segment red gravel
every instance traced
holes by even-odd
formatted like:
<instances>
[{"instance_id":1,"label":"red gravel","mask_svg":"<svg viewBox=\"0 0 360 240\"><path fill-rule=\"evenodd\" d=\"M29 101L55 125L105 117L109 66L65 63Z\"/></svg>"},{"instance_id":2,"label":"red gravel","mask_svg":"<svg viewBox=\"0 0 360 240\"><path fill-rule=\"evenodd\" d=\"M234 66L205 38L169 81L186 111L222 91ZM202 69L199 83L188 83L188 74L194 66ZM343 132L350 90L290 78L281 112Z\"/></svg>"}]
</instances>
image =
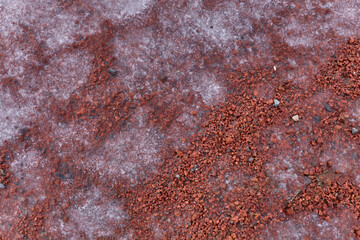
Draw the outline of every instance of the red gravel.
<instances>
[{"instance_id":1,"label":"red gravel","mask_svg":"<svg viewBox=\"0 0 360 240\"><path fill-rule=\"evenodd\" d=\"M91 1L60 1L53 13L61 12L67 16L78 16L75 21L91 28L94 19L98 19L96 31L90 33L81 27L55 51L53 40L38 34L46 25L23 25L20 36L12 40L24 48L31 49L23 66L7 57L8 51L14 54L17 50L5 48L6 40L1 38L1 93L14 100L5 106L25 111L14 137L5 137L0 149L1 164L0 169L1 195L0 238L5 239L343 239L360 238L360 196L359 161L360 121L359 83L360 41L343 33L351 27L342 27L338 18L329 18L336 7L326 9L322 3L313 3L311 10L291 2L263 9L255 3L248 3L248 9L235 1L226 5L219 1L204 1L198 6L186 1L150 3L151 7L134 6L141 14L130 17L132 9L128 9L123 20L105 4L96 4ZM311 41L298 35L302 27L313 33L316 25L328 20L338 25L338 29L314 36ZM224 31L235 32L244 36L236 40L218 31L218 19L223 20ZM237 30L231 19L235 8L244 16L234 23L245 26ZM22 75L10 76L8 67L23 69ZM301 22L300 30L287 24L287 19ZM255 10L263 12L265 18L258 18ZM225 8L225 15L211 19ZM184 12L197 17L183 18ZM278 107L273 106L276 98L280 103ZM206 33L201 35L190 27Z\"/></svg>"}]
</instances>

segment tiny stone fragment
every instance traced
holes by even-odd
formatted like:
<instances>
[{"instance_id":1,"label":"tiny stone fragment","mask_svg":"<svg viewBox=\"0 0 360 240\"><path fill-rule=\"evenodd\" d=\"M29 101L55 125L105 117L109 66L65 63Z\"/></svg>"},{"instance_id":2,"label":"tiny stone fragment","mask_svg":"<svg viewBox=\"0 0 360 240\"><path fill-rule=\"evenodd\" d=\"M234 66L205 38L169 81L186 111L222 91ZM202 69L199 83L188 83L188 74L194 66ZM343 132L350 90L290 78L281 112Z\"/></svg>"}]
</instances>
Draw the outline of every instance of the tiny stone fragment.
<instances>
[{"instance_id":1,"label":"tiny stone fragment","mask_svg":"<svg viewBox=\"0 0 360 240\"><path fill-rule=\"evenodd\" d=\"M164 75L161 75L160 77L160 81L164 83L168 80L168 77Z\"/></svg>"},{"instance_id":2,"label":"tiny stone fragment","mask_svg":"<svg viewBox=\"0 0 360 240\"><path fill-rule=\"evenodd\" d=\"M316 115L317 116L313 116L315 117L313 118L315 122L316 123L320 123L321 121L321 117Z\"/></svg>"},{"instance_id":3,"label":"tiny stone fragment","mask_svg":"<svg viewBox=\"0 0 360 240\"><path fill-rule=\"evenodd\" d=\"M254 158L253 157L249 157L248 162L252 163L254 160Z\"/></svg>"},{"instance_id":4,"label":"tiny stone fragment","mask_svg":"<svg viewBox=\"0 0 360 240\"><path fill-rule=\"evenodd\" d=\"M295 115L292 117L293 121L298 122L299 120L299 116L297 115Z\"/></svg>"},{"instance_id":5,"label":"tiny stone fragment","mask_svg":"<svg viewBox=\"0 0 360 240\"><path fill-rule=\"evenodd\" d=\"M20 133L21 135L25 135L28 131L28 129L26 128L22 128L21 130L20 128Z\"/></svg>"},{"instance_id":6,"label":"tiny stone fragment","mask_svg":"<svg viewBox=\"0 0 360 240\"><path fill-rule=\"evenodd\" d=\"M359 131L357 128L353 127L352 130L352 134L354 135L358 133Z\"/></svg>"},{"instance_id":7,"label":"tiny stone fragment","mask_svg":"<svg viewBox=\"0 0 360 240\"><path fill-rule=\"evenodd\" d=\"M198 169L198 165L196 163L192 169L190 170L194 172Z\"/></svg>"},{"instance_id":8,"label":"tiny stone fragment","mask_svg":"<svg viewBox=\"0 0 360 240\"><path fill-rule=\"evenodd\" d=\"M327 112L332 112L331 106L327 103L326 104L325 102L324 107Z\"/></svg>"},{"instance_id":9,"label":"tiny stone fragment","mask_svg":"<svg viewBox=\"0 0 360 240\"><path fill-rule=\"evenodd\" d=\"M0 189L5 189L5 185L1 183L0 184Z\"/></svg>"},{"instance_id":10,"label":"tiny stone fragment","mask_svg":"<svg viewBox=\"0 0 360 240\"><path fill-rule=\"evenodd\" d=\"M118 71L114 69L110 68L109 67L108 73L112 76L116 76L118 73Z\"/></svg>"},{"instance_id":11,"label":"tiny stone fragment","mask_svg":"<svg viewBox=\"0 0 360 240\"><path fill-rule=\"evenodd\" d=\"M276 99L274 99L274 105L273 103L274 107L278 107L280 103L280 101Z\"/></svg>"}]
</instances>

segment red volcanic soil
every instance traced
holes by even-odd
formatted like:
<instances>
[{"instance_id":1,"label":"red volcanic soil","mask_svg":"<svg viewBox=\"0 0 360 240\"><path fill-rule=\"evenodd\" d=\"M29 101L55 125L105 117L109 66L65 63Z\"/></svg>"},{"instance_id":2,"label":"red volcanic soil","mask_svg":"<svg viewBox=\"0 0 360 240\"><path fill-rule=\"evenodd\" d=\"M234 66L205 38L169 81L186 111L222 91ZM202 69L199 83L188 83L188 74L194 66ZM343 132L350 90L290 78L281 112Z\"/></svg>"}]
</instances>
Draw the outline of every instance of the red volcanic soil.
<instances>
[{"instance_id":1,"label":"red volcanic soil","mask_svg":"<svg viewBox=\"0 0 360 240\"><path fill-rule=\"evenodd\" d=\"M41 1L5 0L0 3L0 190L0 239L337 239L360 239L360 99L360 56L359 25L360 7L356 1L287 1L113 0Z\"/></svg>"}]
</instances>

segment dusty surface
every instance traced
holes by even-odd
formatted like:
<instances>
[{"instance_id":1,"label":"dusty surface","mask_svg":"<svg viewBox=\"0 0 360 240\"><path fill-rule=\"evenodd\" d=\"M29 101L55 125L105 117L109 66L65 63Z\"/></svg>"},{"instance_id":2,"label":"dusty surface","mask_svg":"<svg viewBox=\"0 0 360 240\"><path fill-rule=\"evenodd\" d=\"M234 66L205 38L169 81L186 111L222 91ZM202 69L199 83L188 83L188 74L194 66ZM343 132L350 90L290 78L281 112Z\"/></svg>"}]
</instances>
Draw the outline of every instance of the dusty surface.
<instances>
[{"instance_id":1,"label":"dusty surface","mask_svg":"<svg viewBox=\"0 0 360 240\"><path fill-rule=\"evenodd\" d=\"M358 1L300 1L120 0L46 1L0 0L0 157L0 238L6 239L354 239L360 236L360 149L360 59L359 24L360 8Z\"/></svg>"}]
</instances>

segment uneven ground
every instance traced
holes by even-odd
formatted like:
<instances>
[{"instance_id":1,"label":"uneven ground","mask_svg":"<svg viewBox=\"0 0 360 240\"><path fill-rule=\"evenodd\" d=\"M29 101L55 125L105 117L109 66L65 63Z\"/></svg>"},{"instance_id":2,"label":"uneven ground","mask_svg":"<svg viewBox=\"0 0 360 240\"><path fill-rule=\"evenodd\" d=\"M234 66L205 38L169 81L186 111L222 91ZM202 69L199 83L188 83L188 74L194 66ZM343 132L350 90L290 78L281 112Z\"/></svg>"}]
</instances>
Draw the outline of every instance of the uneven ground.
<instances>
[{"instance_id":1,"label":"uneven ground","mask_svg":"<svg viewBox=\"0 0 360 240\"><path fill-rule=\"evenodd\" d=\"M360 2L353 0L314 1L194 0L57 0L0 0L0 231L0 239L357 239L360 235L360 131L360 40Z\"/></svg>"}]
</instances>

